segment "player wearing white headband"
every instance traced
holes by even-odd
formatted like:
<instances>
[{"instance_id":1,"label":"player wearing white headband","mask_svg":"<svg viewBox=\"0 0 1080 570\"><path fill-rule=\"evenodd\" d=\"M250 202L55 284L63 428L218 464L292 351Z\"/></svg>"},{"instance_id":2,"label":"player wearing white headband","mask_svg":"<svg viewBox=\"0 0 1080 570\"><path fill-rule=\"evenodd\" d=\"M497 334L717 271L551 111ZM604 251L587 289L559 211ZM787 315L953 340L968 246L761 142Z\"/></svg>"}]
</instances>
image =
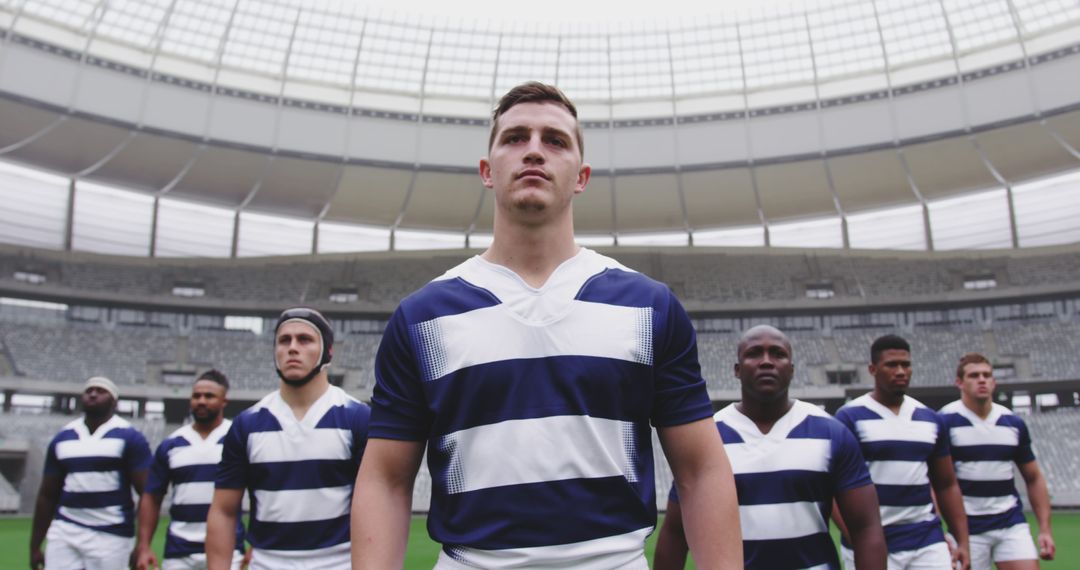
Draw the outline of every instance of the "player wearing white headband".
<instances>
[{"instance_id":1,"label":"player wearing white headband","mask_svg":"<svg viewBox=\"0 0 1080 570\"><path fill-rule=\"evenodd\" d=\"M251 508L248 541L253 547L252 570L284 570L350 568L350 538L349 515L354 481L366 443L370 408L329 383L328 373L334 340L333 328L324 316L314 309L296 308L284 311L278 319L274 335L275 367L280 378L279 388L237 417L225 438L208 519L206 546L209 569L229 569L235 542L234 530L244 492L250 492Z\"/></svg>"}]
</instances>

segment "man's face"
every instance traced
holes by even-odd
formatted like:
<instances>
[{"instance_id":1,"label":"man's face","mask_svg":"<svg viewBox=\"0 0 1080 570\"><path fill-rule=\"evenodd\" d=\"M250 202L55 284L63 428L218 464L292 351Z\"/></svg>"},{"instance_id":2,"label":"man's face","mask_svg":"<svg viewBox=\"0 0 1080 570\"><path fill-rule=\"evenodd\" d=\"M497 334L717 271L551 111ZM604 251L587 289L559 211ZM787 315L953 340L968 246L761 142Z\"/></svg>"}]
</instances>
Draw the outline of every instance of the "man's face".
<instances>
[{"instance_id":1,"label":"man's face","mask_svg":"<svg viewBox=\"0 0 1080 570\"><path fill-rule=\"evenodd\" d=\"M975 401L985 401L991 398L996 387L996 381L994 377L991 365L987 363L972 363L964 366L962 378L956 378L956 385L964 396Z\"/></svg>"},{"instance_id":2,"label":"man's face","mask_svg":"<svg viewBox=\"0 0 1080 570\"><path fill-rule=\"evenodd\" d=\"M96 386L93 386L86 389L81 396L81 401L84 411L92 415L101 415L107 413L112 410L115 402L111 394L104 389Z\"/></svg>"},{"instance_id":3,"label":"man's face","mask_svg":"<svg viewBox=\"0 0 1080 570\"><path fill-rule=\"evenodd\" d=\"M318 365L322 353L321 338L314 326L300 322L294 321L285 323L278 329L275 344L275 358L278 369L287 380L301 380Z\"/></svg>"},{"instance_id":4,"label":"man's face","mask_svg":"<svg viewBox=\"0 0 1080 570\"><path fill-rule=\"evenodd\" d=\"M897 395L905 394L909 386L911 375L911 356L909 351L900 349L887 349L881 352L878 362L869 364L869 373L875 377L875 386L880 390L888 394Z\"/></svg>"},{"instance_id":5,"label":"man's face","mask_svg":"<svg viewBox=\"0 0 1080 570\"><path fill-rule=\"evenodd\" d=\"M211 424L220 417L227 402L225 387L211 380L199 380L194 384L190 402L191 413L194 420L199 423L206 424Z\"/></svg>"},{"instance_id":6,"label":"man's face","mask_svg":"<svg viewBox=\"0 0 1080 570\"><path fill-rule=\"evenodd\" d=\"M771 332L761 332L749 337L740 345L739 358L734 368L736 376L741 380L744 397L751 397L760 401L767 401L786 396L794 371L794 367L791 358L791 346L785 337Z\"/></svg>"},{"instance_id":7,"label":"man's face","mask_svg":"<svg viewBox=\"0 0 1080 570\"><path fill-rule=\"evenodd\" d=\"M561 105L550 103L521 103L511 108L498 118L498 126L488 158L480 160L480 173L484 186L495 191L496 209L518 219L542 221L569 208L573 195L583 192L591 172L590 166L583 164L575 135L576 119Z\"/></svg>"}]
</instances>

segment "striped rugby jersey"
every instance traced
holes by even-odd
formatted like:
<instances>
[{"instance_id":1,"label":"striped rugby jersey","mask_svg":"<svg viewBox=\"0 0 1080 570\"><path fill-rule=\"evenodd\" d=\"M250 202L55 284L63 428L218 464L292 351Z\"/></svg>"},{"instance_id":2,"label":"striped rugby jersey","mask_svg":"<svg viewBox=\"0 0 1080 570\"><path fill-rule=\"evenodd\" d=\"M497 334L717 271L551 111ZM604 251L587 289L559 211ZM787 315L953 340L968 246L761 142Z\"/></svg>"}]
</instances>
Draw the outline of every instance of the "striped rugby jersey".
<instances>
[{"instance_id":1,"label":"striped rugby jersey","mask_svg":"<svg viewBox=\"0 0 1080 570\"><path fill-rule=\"evenodd\" d=\"M813 404L795 400L793 407L775 423L767 434L762 434L755 423L732 404L717 412L714 417L735 476L746 568L836 570L840 568L837 553L829 532L829 523L833 500L840 492L873 484L857 442L846 427ZM674 485L668 498L679 501Z\"/></svg>"},{"instance_id":2,"label":"striped rugby jersey","mask_svg":"<svg viewBox=\"0 0 1080 570\"><path fill-rule=\"evenodd\" d=\"M954 464L962 495L970 533L977 534L1010 527L1025 522L1020 499L1014 483L1013 463L1019 465L1035 460L1028 430L1022 419L1003 406L994 404L988 417L984 420L958 400L943 407L941 413L949 434Z\"/></svg>"},{"instance_id":3,"label":"striped rugby jersey","mask_svg":"<svg viewBox=\"0 0 1080 570\"><path fill-rule=\"evenodd\" d=\"M173 487L173 495L169 513L171 520L166 534L165 558L179 558L205 552L206 523L208 511L213 497L215 476L222 452L222 442L232 423L226 419L204 439L190 424L177 429L158 445L151 467L145 492L160 496L165 495L171 483ZM237 551L243 551L243 527L238 520L236 544Z\"/></svg>"},{"instance_id":4,"label":"striped rugby jersey","mask_svg":"<svg viewBox=\"0 0 1080 570\"><path fill-rule=\"evenodd\" d=\"M431 536L444 546L439 568L647 568L642 547L656 520L651 424L664 428L710 417L712 410L698 364L695 334L688 317L668 287L585 248L558 267L539 290L528 285L509 269L474 256L402 301L388 325L376 359L377 382L373 395L372 437L428 442L427 460L433 483L428 526Z\"/></svg>"},{"instance_id":5,"label":"striped rugby jersey","mask_svg":"<svg viewBox=\"0 0 1080 570\"><path fill-rule=\"evenodd\" d=\"M936 412L909 396L905 396L898 415L872 398L871 394L866 394L851 401L837 411L836 418L847 426L855 435L860 445L878 494L881 517L889 552L897 552L921 548L944 541L944 535L932 502L928 463L931 459L949 456L948 434L940 417Z\"/></svg>"},{"instance_id":6,"label":"striped rugby jersey","mask_svg":"<svg viewBox=\"0 0 1080 570\"><path fill-rule=\"evenodd\" d=\"M276 390L235 418L225 438L215 484L216 488L247 489L251 503L247 541L255 548L279 556L301 558L349 551L350 545L350 510L353 487L366 442L370 409L333 385L314 403L299 422Z\"/></svg>"},{"instance_id":7,"label":"striped rugby jersey","mask_svg":"<svg viewBox=\"0 0 1080 570\"><path fill-rule=\"evenodd\" d=\"M126 537L134 536L131 474L148 469L151 462L150 450L146 438L126 420L115 415L90 434L83 417L70 422L51 441L46 453L44 474L63 477L64 482L56 517L87 528Z\"/></svg>"}]
</instances>

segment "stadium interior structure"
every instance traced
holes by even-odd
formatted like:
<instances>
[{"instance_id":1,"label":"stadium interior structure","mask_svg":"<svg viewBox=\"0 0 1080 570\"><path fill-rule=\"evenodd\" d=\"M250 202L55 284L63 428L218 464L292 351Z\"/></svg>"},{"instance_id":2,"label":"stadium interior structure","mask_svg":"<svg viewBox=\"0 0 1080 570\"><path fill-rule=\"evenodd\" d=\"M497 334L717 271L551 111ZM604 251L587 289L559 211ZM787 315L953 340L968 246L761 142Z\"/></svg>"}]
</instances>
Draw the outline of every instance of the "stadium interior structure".
<instances>
[{"instance_id":1,"label":"stadium interior structure","mask_svg":"<svg viewBox=\"0 0 1080 570\"><path fill-rule=\"evenodd\" d=\"M493 103L507 88L530 78L557 84L578 102L594 179L574 207L580 242L670 285L695 319L704 376L717 407L739 398L732 371L737 334L752 323L772 323L790 333L795 353L794 395L832 409L869 388L868 345L878 335L895 331L912 341L915 366L912 394L935 408L956 397L952 373L962 352L982 351L995 362L1000 402L1026 414L1055 505L1080 506L1080 340L1080 5L1066 0L834 0L663 23L564 25L474 23L368 13L350 3L309 5L293 0L0 0L0 390L0 511L30 510L40 475L44 442L73 416L83 379L102 373L122 385L121 412L132 417L155 444L186 416L188 388L195 373L215 366L231 376L233 414L275 387L268 328L284 306L309 304L329 314L339 336L331 378L361 400L371 396L374 354L386 319L402 296L491 243L492 202L474 173L485 148ZM422 469L414 504L423 511L431 485ZM665 497L671 476L658 453L658 497Z\"/></svg>"}]
</instances>

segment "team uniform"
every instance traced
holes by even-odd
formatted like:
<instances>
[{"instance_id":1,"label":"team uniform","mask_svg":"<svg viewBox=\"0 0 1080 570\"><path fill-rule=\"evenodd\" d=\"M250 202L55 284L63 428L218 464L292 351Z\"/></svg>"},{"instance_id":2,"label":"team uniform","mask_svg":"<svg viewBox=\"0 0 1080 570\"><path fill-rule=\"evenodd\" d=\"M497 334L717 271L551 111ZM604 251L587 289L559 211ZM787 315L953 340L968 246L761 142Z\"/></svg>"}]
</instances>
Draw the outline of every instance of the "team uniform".
<instances>
[{"instance_id":1,"label":"team uniform","mask_svg":"<svg viewBox=\"0 0 1080 570\"><path fill-rule=\"evenodd\" d=\"M951 559L941 526L932 501L928 467L929 460L950 455L948 434L939 414L909 396L905 396L899 412L894 412L867 394L853 400L837 411L836 418L849 428L859 442L878 495L882 523L889 552L889 568L917 568L938 569L951 567ZM850 545L843 543L844 565L849 570L855 567Z\"/></svg>"},{"instance_id":2,"label":"team uniform","mask_svg":"<svg viewBox=\"0 0 1080 570\"><path fill-rule=\"evenodd\" d=\"M841 492L873 484L857 442L845 426L814 405L796 400L791 409L775 423L767 434L762 434L754 422L731 404L715 414L714 418L735 476L743 543L744 567L768 570L781 569L838 570L840 561L829 533L829 519L834 497ZM678 503L677 491L673 485L669 499Z\"/></svg>"},{"instance_id":3,"label":"team uniform","mask_svg":"<svg viewBox=\"0 0 1080 570\"><path fill-rule=\"evenodd\" d=\"M206 569L205 539L207 514L213 497L215 477L222 453L222 442L231 425L231 420L225 420L204 439L190 424L175 431L160 444L154 456L145 492L164 497L170 484L174 486L173 498L169 512L171 520L167 532L162 570ZM236 543L238 551L233 560L233 568L238 569L243 557L244 532L242 526L238 523Z\"/></svg>"},{"instance_id":4,"label":"team uniform","mask_svg":"<svg viewBox=\"0 0 1080 570\"><path fill-rule=\"evenodd\" d=\"M648 569L642 548L656 521L655 495L650 422L659 427L679 425L709 417L713 412L698 365L695 333L685 312L667 287L585 248L559 266L540 289L529 286L511 270L474 256L404 300L389 322L377 356L371 437L428 442L428 464L433 482L428 531L443 547L436 569L503 568Z\"/></svg>"},{"instance_id":5,"label":"team uniform","mask_svg":"<svg viewBox=\"0 0 1080 570\"><path fill-rule=\"evenodd\" d=\"M990 569L992 561L1033 560L1038 558L1014 483L1013 464L1024 464L1035 460L1028 430L1022 419L1003 406L992 403L992 410L986 419L981 418L957 400L942 408L941 413L949 434L955 468L962 494L969 527L972 569Z\"/></svg>"},{"instance_id":6,"label":"team uniform","mask_svg":"<svg viewBox=\"0 0 1080 570\"><path fill-rule=\"evenodd\" d=\"M276 390L237 417L225 437L215 487L248 490L250 501L248 541L253 547L251 569L256 570L315 570L350 567L350 509L354 482L366 443L370 409L333 385L314 403L299 421Z\"/></svg>"},{"instance_id":7,"label":"team uniform","mask_svg":"<svg viewBox=\"0 0 1080 570\"><path fill-rule=\"evenodd\" d=\"M115 415L91 433L81 418L66 425L51 441L47 450L44 473L63 478L63 487L57 512L47 534L45 557L48 568L84 568L88 570L114 570L128 565L128 557L132 549L134 533L132 489L130 474L148 469L151 462L150 449L145 437L127 421Z\"/></svg>"}]
</instances>

